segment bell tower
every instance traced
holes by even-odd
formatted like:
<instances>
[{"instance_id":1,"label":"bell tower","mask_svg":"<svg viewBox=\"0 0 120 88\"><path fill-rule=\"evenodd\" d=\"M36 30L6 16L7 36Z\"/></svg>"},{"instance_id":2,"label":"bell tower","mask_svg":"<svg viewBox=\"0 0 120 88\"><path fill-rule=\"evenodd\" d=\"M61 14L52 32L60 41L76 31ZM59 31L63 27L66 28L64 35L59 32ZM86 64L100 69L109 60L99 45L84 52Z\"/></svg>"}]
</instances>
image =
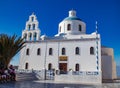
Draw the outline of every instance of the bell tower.
<instances>
[{"instance_id":1,"label":"bell tower","mask_svg":"<svg viewBox=\"0 0 120 88\"><path fill-rule=\"evenodd\" d=\"M32 15L29 16L29 19L26 23L25 29L22 31L22 38L25 38L25 41L38 41L40 37L40 34L39 23L35 14L33 12Z\"/></svg>"}]
</instances>

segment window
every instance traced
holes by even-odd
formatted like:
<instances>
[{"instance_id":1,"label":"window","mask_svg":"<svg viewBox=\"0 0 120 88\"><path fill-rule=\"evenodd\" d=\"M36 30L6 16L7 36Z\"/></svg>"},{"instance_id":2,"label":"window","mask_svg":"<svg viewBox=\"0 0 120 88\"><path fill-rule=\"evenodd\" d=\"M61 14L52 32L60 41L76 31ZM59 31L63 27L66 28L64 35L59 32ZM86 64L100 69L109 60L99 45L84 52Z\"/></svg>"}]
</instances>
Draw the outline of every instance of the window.
<instances>
[{"instance_id":1,"label":"window","mask_svg":"<svg viewBox=\"0 0 120 88\"><path fill-rule=\"evenodd\" d=\"M71 24L68 24L67 26L67 30L70 31L71 29Z\"/></svg>"},{"instance_id":2,"label":"window","mask_svg":"<svg viewBox=\"0 0 120 88\"><path fill-rule=\"evenodd\" d=\"M94 53L94 47L90 47L90 54L93 55Z\"/></svg>"},{"instance_id":3,"label":"window","mask_svg":"<svg viewBox=\"0 0 120 88\"><path fill-rule=\"evenodd\" d=\"M48 65L48 70L52 70L52 64L50 62Z\"/></svg>"},{"instance_id":4,"label":"window","mask_svg":"<svg viewBox=\"0 0 120 88\"><path fill-rule=\"evenodd\" d=\"M25 69L28 69L28 63L25 64Z\"/></svg>"},{"instance_id":5,"label":"window","mask_svg":"<svg viewBox=\"0 0 120 88\"><path fill-rule=\"evenodd\" d=\"M79 64L76 64L75 67L75 71L79 71Z\"/></svg>"},{"instance_id":6,"label":"window","mask_svg":"<svg viewBox=\"0 0 120 88\"><path fill-rule=\"evenodd\" d=\"M34 17L32 17L31 20L34 21Z\"/></svg>"},{"instance_id":7,"label":"window","mask_svg":"<svg viewBox=\"0 0 120 88\"><path fill-rule=\"evenodd\" d=\"M26 55L29 55L29 47L26 51Z\"/></svg>"},{"instance_id":8,"label":"window","mask_svg":"<svg viewBox=\"0 0 120 88\"><path fill-rule=\"evenodd\" d=\"M29 40L32 40L32 33L30 33L29 36Z\"/></svg>"},{"instance_id":9,"label":"window","mask_svg":"<svg viewBox=\"0 0 120 88\"><path fill-rule=\"evenodd\" d=\"M38 39L35 38L37 37L37 33L35 31L34 36L34 41Z\"/></svg>"},{"instance_id":10,"label":"window","mask_svg":"<svg viewBox=\"0 0 120 88\"><path fill-rule=\"evenodd\" d=\"M76 55L79 55L80 54L79 47L76 47L75 52Z\"/></svg>"},{"instance_id":11,"label":"window","mask_svg":"<svg viewBox=\"0 0 120 88\"><path fill-rule=\"evenodd\" d=\"M33 24L33 30L35 30L35 24Z\"/></svg>"},{"instance_id":12,"label":"window","mask_svg":"<svg viewBox=\"0 0 120 88\"><path fill-rule=\"evenodd\" d=\"M79 31L82 31L82 28L80 24L79 27Z\"/></svg>"},{"instance_id":13,"label":"window","mask_svg":"<svg viewBox=\"0 0 120 88\"><path fill-rule=\"evenodd\" d=\"M51 48L49 48L49 55L52 55L53 53L53 49Z\"/></svg>"},{"instance_id":14,"label":"window","mask_svg":"<svg viewBox=\"0 0 120 88\"><path fill-rule=\"evenodd\" d=\"M41 51L39 47L37 50L37 55L40 55L41 53Z\"/></svg>"},{"instance_id":15,"label":"window","mask_svg":"<svg viewBox=\"0 0 120 88\"><path fill-rule=\"evenodd\" d=\"M65 48L62 48L62 55L65 55L66 53L66 52Z\"/></svg>"},{"instance_id":16,"label":"window","mask_svg":"<svg viewBox=\"0 0 120 88\"><path fill-rule=\"evenodd\" d=\"M31 28L31 25L28 25L28 30L32 29Z\"/></svg>"}]
</instances>

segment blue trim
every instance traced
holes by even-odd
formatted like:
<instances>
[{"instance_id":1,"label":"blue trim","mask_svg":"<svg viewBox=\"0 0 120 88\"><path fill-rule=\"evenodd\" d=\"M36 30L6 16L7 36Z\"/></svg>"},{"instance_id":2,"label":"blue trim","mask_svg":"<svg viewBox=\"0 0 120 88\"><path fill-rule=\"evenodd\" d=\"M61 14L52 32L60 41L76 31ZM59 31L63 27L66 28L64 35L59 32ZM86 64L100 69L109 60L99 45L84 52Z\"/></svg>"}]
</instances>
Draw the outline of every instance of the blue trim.
<instances>
[{"instance_id":1,"label":"blue trim","mask_svg":"<svg viewBox=\"0 0 120 88\"><path fill-rule=\"evenodd\" d=\"M99 67L97 65L97 70L99 70Z\"/></svg>"},{"instance_id":2,"label":"blue trim","mask_svg":"<svg viewBox=\"0 0 120 88\"><path fill-rule=\"evenodd\" d=\"M95 57L98 59L98 56Z\"/></svg>"},{"instance_id":3,"label":"blue trim","mask_svg":"<svg viewBox=\"0 0 120 88\"><path fill-rule=\"evenodd\" d=\"M98 60L96 63L99 64Z\"/></svg>"},{"instance_id":4,"label":"blue trim","mask_svg":"<svg viewBox=\"0 0 120 88\"><path fill-rule=\"evenodd\" d=\"M73 16L74 17L67 17L63 20L77 20L81 21L81 19L77 17Z\"/></svg>"}]
</instances>

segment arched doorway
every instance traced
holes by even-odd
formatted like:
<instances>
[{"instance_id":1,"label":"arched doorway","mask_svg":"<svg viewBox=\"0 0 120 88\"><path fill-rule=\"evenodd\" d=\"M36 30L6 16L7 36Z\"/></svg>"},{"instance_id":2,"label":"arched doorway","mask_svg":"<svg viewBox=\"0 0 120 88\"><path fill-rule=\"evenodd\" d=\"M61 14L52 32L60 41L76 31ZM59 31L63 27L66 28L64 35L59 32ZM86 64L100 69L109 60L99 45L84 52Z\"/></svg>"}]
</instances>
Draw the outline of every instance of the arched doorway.
<instances>
[{"instance_id":1,"label":"arched doorway","mask_svg":"<svg viewBox=\"0 0 120 88\"><path fill-rule=\"evenodd\" d=\"M75 67L75 71L79 71L79 64L76 64Z\"/></svg>"},{"instance_id":2,"label":"arched doorway","mask_svg":"<svg viewBox=\"0 0 120 88\"><path fill-rule=\"evenodd\" d=\"M25 64L25 69L28 69L28 63Z\"/></svg>"},{"instance_id":3,"label":"arched doorway","mask_svg":"<svg viewBox=\"0 0 120 88\"><path fill-rule=\"evenodd\" d=\"M48 70L52 70L52 64L50 62L48 65Z\"/></svg>"}]
</instances>

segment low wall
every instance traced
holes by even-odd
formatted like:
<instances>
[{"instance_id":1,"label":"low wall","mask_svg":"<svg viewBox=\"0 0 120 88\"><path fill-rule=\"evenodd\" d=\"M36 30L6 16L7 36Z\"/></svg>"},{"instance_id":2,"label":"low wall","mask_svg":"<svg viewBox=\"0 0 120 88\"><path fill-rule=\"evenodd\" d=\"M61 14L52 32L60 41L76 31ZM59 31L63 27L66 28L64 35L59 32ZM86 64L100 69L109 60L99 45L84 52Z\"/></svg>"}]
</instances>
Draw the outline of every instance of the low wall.
<instances>
[{"instance_id":1,"label":"low wall","mask_svg":"<svg viewBox=\"0 0 120 88\"><path fill-rule=\"evenodd\" d=\"M86 74L84 71L84 73L77 75L69 73L68 74L64 74L56 75L55 77L55 81L59 82L63 82L64 84L64 82L75 83L88 84L101 84L101 82L102 84L101 73L95 74Z\"/></svg>"}]
</instances>

